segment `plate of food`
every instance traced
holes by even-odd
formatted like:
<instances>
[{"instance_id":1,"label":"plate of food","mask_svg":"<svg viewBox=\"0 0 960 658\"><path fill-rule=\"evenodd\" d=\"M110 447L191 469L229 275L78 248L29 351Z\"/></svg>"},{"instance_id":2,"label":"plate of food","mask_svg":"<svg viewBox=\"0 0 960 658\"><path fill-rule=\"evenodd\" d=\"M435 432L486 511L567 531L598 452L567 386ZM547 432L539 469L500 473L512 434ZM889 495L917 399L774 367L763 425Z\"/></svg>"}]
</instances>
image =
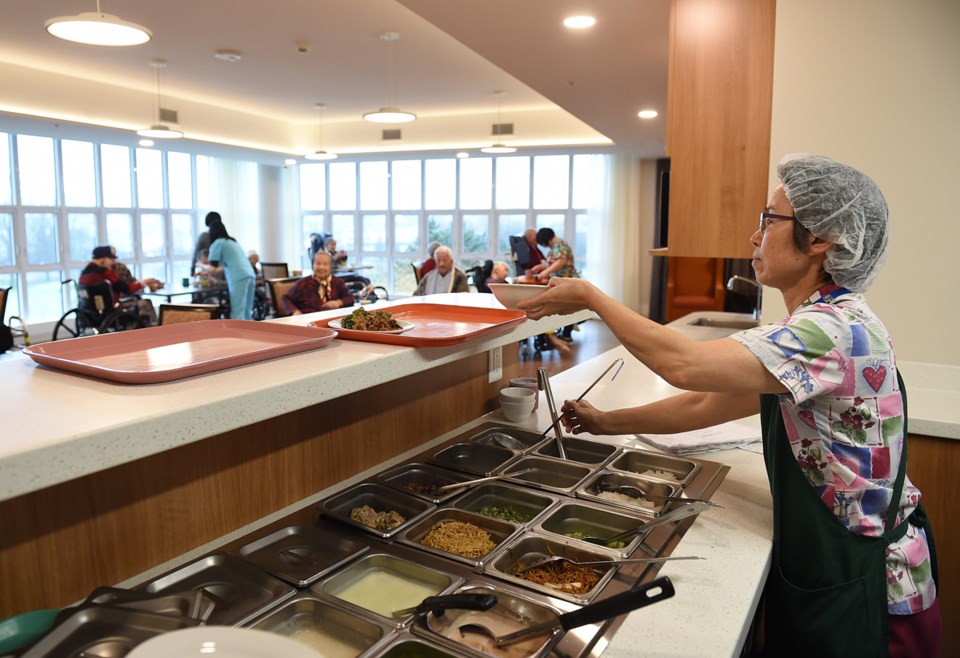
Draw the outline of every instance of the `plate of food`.
<instances>
[{"instance_id":1,"label":"plate of food","mask_svg":"<svg viewBox=\"0 0 960 658\"><path fill-rule=\"evenodd\" d=\"M360 332L364 333L373 332L383 335L394 335L401 334L414 328L415 324L405 320L394 318L392 314L386 311L379 310L368 312L365 308L360 307L347 316L329 322L327 326L340 332Z\"/></svg>"}]
</instances>

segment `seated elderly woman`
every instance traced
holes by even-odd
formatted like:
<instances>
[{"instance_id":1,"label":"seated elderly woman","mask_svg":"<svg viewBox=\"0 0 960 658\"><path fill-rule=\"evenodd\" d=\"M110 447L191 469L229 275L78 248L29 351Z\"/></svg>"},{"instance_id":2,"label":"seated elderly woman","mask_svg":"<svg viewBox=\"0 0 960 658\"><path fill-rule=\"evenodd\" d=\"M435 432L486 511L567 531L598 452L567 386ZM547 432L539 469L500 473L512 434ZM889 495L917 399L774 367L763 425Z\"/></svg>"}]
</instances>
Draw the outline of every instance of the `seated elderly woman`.
<instances>
[{"instance_id":1,"label":"seated elderly woman","mask_svg":"<svg viewBox=\"0 0 960 658\"><path fill-rule=\"evenodd\" d=\"M434 255L436 262L436 268L422 277L413 295L418 296L454 292L469 292L469 286L466 274L459 269L454 267L452 252L449 247L441 246L436 248Z\"/></svg>"},{"instance_id":2,"label":"seated elderly woman","mask_svg":"<svg viewBox=\"0 0 960 658\"><path fill-rule=\"evenodd\" d=\"M287 313L295 315L352 306L354 302L354 296L339 278L332 276L331 257L326 251L320 251L315 254L313 264L313 272L311 276L305 277L296 283L282 298L282 302Z\"/></svg>"},{"instance_id":3,"label":"seated elderly woman","mask_svg":"<svg viewBox=\"0 0 960 658\"><path fill-rule=\"evenodd\" d=\"M822 156L798 155L784 157L776 168L780 183L773 191L750 240L756 277L761 284L780 292L789 314L785 319L712 341L697 342L641 316L581 279L555 277L543 293L519 305L532 319L585 308L595 311L634 356L670 384L687 392L640 407L603 411L584 401L566 401L562 423L575 434L667 434L702 428L760 413L764 453L773 503L772 562L765 591L766 651L775 656L937 656L941 648L936 555L919 491L907 475L906 392L898 373L890 334L863 296L879 272L887 251L889 231L888 207L879 188L868 176L853 167Z\"/></svg>"}]
</instances>

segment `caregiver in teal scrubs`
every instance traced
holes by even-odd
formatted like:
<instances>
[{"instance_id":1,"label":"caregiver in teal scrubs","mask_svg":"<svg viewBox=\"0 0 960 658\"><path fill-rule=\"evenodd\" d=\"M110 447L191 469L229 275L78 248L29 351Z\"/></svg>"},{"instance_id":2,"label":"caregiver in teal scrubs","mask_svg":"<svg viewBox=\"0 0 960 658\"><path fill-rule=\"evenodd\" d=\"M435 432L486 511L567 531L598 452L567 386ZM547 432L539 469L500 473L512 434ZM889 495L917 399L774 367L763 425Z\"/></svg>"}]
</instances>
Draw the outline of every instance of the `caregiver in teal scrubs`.
<instances>
[{"instance_id":1,"label":"caregiver in teal scrubs","mask_svg":"<svg viewBox=\"0 0 960 658\"><path fill-rule=\"evenodd\" d=\"M214 265L223 265L229 293L231 319L251 320L255 290L256 275L247 257L246 252L227 232L222 222L216 221L209 226L211 244L209 252L209 261Z\"/></svg>"},{"instance_id":2,"label":"caregiver in teal scrubs","mask_svg":"<svg viewBox=\"0 0 960 658\"><path fill-rule=\"evenodd\" d=\"M765 458L773 499L773 561L765 592L766 653L771 656L939 656L941 645L933 536L919 502L922 494L907 478L907 396L897 369L891 337L863 296L880 271L888 247L889 215L886 201L874 181L851 166L820 156L786 156L776 168L780 181L750 238L757 281L781 293L789 314L785 319L714 341L697 342L638 315L582 279L555 279L544 293L521 305L532 319L586 308L595 311L636 358L684 393L650 405L604 412L586 402L566 401L564 425L576 434L670 433L691 430L761 413Z\"/></svg>"}]
</instances>

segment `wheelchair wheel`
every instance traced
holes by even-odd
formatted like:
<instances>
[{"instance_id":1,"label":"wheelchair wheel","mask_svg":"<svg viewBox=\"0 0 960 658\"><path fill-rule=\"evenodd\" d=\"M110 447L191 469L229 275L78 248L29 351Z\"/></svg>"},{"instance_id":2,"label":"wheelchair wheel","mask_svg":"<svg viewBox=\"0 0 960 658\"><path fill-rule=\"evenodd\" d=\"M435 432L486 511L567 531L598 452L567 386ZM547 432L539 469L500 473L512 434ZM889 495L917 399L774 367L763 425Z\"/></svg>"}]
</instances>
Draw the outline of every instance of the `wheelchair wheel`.
<instances>
[{"instance_id":1,"label":"wheelchair wheel","mask_svg":"<svg viewBox=\"0 0 960 658\"><path fill-rule=\"evenodd\" d=\"M100 333L108 333L138 329L146 326L143 320L137 315L131 312L117 312L110 315L103 321L98 329Z\"/></svg>"},{"instance_id":2,"label":"wheelchair wheel","mask_svg":"<svg viewBox=\"0 0 960 658\"><path fill-rule=\"evenodd\" d=\"M52 336L52 341L74 338L89 335L95 333L93 328L86 313L76 308L65 313L55 325Z\"/></svg>"}]
</instances>

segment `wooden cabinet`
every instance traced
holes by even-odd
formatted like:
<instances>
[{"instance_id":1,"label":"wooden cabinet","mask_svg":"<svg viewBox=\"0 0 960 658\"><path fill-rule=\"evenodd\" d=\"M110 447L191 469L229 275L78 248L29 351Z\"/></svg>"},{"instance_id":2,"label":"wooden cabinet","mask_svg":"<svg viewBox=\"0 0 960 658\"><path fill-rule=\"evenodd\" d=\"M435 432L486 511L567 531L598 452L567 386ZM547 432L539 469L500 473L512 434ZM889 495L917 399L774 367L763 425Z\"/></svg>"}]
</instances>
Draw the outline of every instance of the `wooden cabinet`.
<instances>
[{"instance_id":1,"label":"wooden cabinet","mask_svg":"<svg viewBox=\"0 0 960 658\"><path fill-rule=\"evenodd\" d=\"M769 176L775 18L775 0L672 0L667 149L671 162L668 256L750 258L752 250L748 238L756 230L758 213L766 206Z\"/></svg>"}]
</instances>

